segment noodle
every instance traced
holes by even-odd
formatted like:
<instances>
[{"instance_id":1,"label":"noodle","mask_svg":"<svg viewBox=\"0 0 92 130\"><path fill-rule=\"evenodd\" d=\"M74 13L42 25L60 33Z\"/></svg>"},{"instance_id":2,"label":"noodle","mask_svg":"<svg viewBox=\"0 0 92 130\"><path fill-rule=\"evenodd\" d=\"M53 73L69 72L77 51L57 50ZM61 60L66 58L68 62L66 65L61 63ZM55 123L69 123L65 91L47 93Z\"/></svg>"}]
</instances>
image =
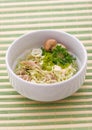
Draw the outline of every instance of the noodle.
<instances>
[{"instance_id":1,"label":"noodle","mask_svg":"<svg viewBox=\"0 0 92 130\"><path fill-rule=\"evenodd\" d=\"M76 58L69 53L66 48L58 44L53 48L55 49L48 51L46 51L43 47L39 48L36 48L31 50L29 54L25 56L25 58L20 60L17 64L14 71L19 77L30 82L37 83L48 83L46 84L60 82L68 79L72 77L78 70L77 61L76 63Z\"/></svg>"}]
</instances>

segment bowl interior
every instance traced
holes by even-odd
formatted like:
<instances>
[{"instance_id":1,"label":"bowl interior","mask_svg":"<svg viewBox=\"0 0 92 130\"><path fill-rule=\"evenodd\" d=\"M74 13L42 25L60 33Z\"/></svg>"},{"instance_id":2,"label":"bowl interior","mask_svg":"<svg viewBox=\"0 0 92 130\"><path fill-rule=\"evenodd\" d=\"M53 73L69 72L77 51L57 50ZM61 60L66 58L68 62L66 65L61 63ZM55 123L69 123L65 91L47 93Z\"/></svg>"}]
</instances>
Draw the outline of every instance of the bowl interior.
<instances>
[{"instance_id":1,"label":"bowl interior","mask_svg":"<svg viewBox=\"0 0 92 130\"><path fill-rule=\"evenodd\" d=\"M17 59L21 54L25 53L25 51L30 49L33 48L37 48L42 46L46 40L52 38L56 39L59 43L63 43L71 53L72 53L77 57L78 61L79 68L81 68L84 63L85 63L85 59L86 55L85 50L83 46L80 42L80 41L75 38L75 37L68 34L64 32L52 31L46 30L44 31L39 31L31 32L19 38L15 41L13 43L8 50L8 54L7 57L8 63L11 69L13 69L13 67Z\"/></svg>"}]
</instances>

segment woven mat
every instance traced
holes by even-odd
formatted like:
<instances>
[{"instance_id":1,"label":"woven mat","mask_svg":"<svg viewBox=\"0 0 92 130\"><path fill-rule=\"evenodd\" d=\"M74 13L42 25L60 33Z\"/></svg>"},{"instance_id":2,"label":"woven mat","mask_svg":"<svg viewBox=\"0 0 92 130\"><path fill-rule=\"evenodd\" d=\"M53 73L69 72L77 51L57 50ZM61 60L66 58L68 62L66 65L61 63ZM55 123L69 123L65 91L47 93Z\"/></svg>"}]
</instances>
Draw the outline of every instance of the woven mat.
<instances>
[{"instance_id":1,"label":"woven mat","mask_svg":"<svg viewBox=\"0 0 92 130\"><path fill-rule=\"evenodd\" d=\"M0 130L92 130L92 74L92 18L92 0L0 0ZM10 44L17 38L21 35L32 30L38 30L41 29L51 29L62 30L72 34L76 36L84 45L88 53L88 64L86 78L85 82L79 90L74 94L68 98L56 102L50 103L42 103L30 100L20 95L14 90L10 84L7 73L5 65L5 57L6 51Z\"/></svg>"}]
</instances>

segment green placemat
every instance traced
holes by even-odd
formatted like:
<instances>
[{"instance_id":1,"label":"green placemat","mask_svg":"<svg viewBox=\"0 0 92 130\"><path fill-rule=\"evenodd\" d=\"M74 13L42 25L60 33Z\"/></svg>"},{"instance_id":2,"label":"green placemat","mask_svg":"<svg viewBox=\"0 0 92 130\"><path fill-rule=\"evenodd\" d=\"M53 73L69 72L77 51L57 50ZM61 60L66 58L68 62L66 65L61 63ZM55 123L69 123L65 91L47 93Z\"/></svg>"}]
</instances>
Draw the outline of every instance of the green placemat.
<instances>
[{"instance_id":1,"label":"green placemat","mask_svg":"<svg viewBox=\"0 0 92 130\"><path fill-rule=\"evenodd\" d=\"M0 130L91 130L92 128L92 71L92 0L54 0L0 0ZM32 30L38 30L41 29L51 29L62 30L70 33L74 35L82 41L87 50L88 54L88 64L86 78L85 82L79 91L78 91L70 97L60 101L51 103L42 103L30 100L18 94L12 87L9 82L7 73L5 65L5 57L6 51L9 46L12 42L14 40L21 35Z\"/></svg>"}]
</instances>

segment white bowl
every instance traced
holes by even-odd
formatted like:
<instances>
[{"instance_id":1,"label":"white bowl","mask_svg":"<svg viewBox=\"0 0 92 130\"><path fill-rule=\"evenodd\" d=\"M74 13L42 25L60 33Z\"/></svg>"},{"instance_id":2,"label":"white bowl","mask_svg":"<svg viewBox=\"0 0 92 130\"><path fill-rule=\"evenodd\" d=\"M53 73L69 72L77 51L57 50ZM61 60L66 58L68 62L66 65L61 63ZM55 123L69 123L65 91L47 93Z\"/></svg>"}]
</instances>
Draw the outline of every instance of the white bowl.
<instances>
[{"instance_id":1,"label":"white bowl","mask_svg":"<svg viewBox=\"0 0 92 130\"><path fill-rule=\"evenodd\" d=\"M13 44L9 47L7 52L6 55L6 63L10 81L15 90L22 95L30 99L36 100L39 101L53 101L63 99L71 95L79 89L83 83L85 78L86 70L87 58L87 54L85 49L83 45L78 39L71 35L62 31L48 30L42 30L38 31L34 31L30 32L29 33L22 36L13 42ZM70 51L76 56L78 60L79 70L74 76L69 79L62 82L60 82L49 84L42 84L32 83L24 80L20 78L13 72L13 68L14 64L18 57L22 54L27 50L33 48L41 47L44 42L49 38L53 38L57 40L59 42L63 43L68 49Z\"/></svg>"}]
</instances>

